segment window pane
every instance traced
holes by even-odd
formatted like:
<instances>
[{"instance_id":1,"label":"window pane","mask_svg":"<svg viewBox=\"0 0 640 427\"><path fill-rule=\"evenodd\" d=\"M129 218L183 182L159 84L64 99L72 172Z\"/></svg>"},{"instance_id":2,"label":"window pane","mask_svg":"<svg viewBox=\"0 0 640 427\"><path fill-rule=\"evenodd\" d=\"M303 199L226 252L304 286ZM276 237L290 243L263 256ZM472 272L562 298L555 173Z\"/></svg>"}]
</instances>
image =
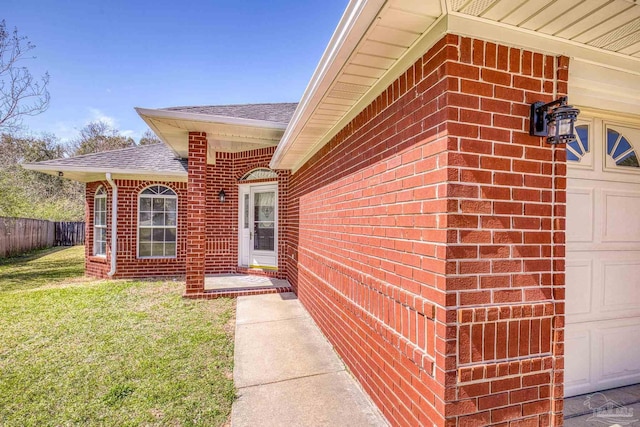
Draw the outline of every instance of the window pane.
<instances>
[{"instance_id":1,"label":"window pane","mask_svg":"<svg viewBox=\"0 0 640 427\"><path fill-rule=\"evenodd\" d=\"M102 212L100 216L100 225L106 225L107 221L106 216L106 212Z\"/></svg>"},{"instance_id":2,"label":"window pane","mask_svg":"<svg viewBox=\"0 0 640 427\"><path fill-rule=\"evenodd\" d=\"M254 219L258 221L273 221L275 212L274 206L275 206L275 192L270 192L268 193L254 193Z\"/></svg>"},{"instance_id":3,"label":"window pane","mask_svg":"<svg viewBox=\"0 0 640 427\"><path fill-rule=\"evenodd\" d=\"M153 232L153 241L156 242L163 242L164 240L164 229L154 229Z\"/></svg>"},{"instance_id":4,"label":"window pane","mask_svg":"<svg viewBox=\"0 0 640 427\"><path fill-rule=\"evenodd\" d=\"M151 214L147 212L141 212L140 215L140 226L150 226L151 224Z\"/></svg>"},{"instance_id":5,"label":"window pane","mask_svg":"<svg viewBox=\"0 0 640 427\"><path fill-rule=\"evenodd\" d=\"M98 199L99 210L104 211L106 210L106 198L104 197L102 197Z\"/></svg>"},{"instance_id":6,"label":"window pane","mask_svg":"<svg viewBox=\"0 0 640 427\"><path fill-rule=\"evenodd\" d=\"M153 216L153 225L156 226L160 226L164 225L164 221L165 215L164 213L155 213L154 211Z\"/></svg>"},{"instance_id":7,"label":"window pane","mask_svg":"<svg viewBox=\"0 0 640 427\"><path fill-rule=\"evenodd\" d=\"M106 242L101 242L100 245L100 254L102 255L106 255Z\"/></svg>"},{"instance_id":8,"label":"window pane","mask_svg":"<svg viewBox=\"0 0 640 427\"><path fill-rule=\"evenodd\" d=\"M139 256L143 257L146 256L151 256L151 244L147 243L141 243L139 246Z\"/></svg>"},{"instance_id":9,"label":"window pane","mask_svg":"<svg viewBox=\"0 0 640 427\"><path fill-rule=\"evenodd\" d=\"M176 224L176 214L175 212L171 212L166 214L165 213L166 221L166 225L171 226L175 226Z\"/></svg>"},{"instance_id":10,"label":"window pane","mask_svg":"<svg viewBox=\"0 0 640 427\"><path fill-rule=\"evenodd\" d=\"M164 209L164 199L162 198L154 198L153 201L153 211L163 211Z\"/></svg>"},{"instance_id":11,"label":"window pane","mask_svg":"<svg viewBox=\"0 0 640 427\"><path fill-rule=\"evenodd\" d=\"M174 243L166 243L165 246L165 256L175 256L176 254L176 244Z\"/></svg>"},{"instance_id":12,"label":"window pane","mask_svg":"<svg viewBox=\"0 0 640 427\"><path fill-rule=\"evenodd\" d=\"M153 243L152 246L152 256L164 256L164 244L162 243Z\"/></svg>"},{"instance_id":13,"label":"window pane","mask_svg":"<svg viewBox=\"0 0 640 427\"><path fill-rule=\"evenodd\" d=\"M147 228L141 228L140 231L140 241L143 242L150 242L151 240L151 229Z\"/></svg>"},{"instance_id":14,"label":"window pane","mask_svg":"<svg viewBox=\"0 0 640 427\"><path fill-rule=\"evenodd\" d=\"M140 211L150 211L151 209L151 199L149 198L141 198L140 201Z\"/></svg>"},{"instance_id":15,"label":"window pane","mask_svg":"<svg viewBox=\"0 0 640 427\"><path fill-rule=\"evenodd\" d=\"M176 210L176 199L165 199L165 211L175 212Z\"/></svg>"},{"instance_id":16,"label":"window pane","mask_svg":"<svg viewBox=\"0 0 640 427\"><path fill-rule=\"evenodd\" d=\"M173 228L169 229L166 229L165 232L165 241L168 242L175 242L176 240L176 230Z\"/></svg>"},{"instance_id":17,"label":"window pane","mask_svg":"<svg viewBox=\"0 0 640 427\"><path fill-rule=\"evenodd\" d=\"M272 223L259 223L255 229L254 248L256 250L263 250L274 251L274 245L275 241L274 224Z\"/></svg>"}]
</instances>

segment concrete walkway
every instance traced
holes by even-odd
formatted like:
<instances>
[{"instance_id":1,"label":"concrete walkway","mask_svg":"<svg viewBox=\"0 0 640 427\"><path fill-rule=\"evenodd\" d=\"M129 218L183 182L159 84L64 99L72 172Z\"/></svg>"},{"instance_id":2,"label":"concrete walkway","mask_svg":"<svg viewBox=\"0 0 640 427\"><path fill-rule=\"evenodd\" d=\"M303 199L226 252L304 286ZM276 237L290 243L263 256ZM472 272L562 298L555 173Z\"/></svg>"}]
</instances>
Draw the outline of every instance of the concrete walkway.
<instances>
[{"instance_id":1,"label":"concrete walkway","mask_svg":"<svg viewBox=\"0 0 640 427\"><path fill-rule=\"evenodd\" d=\"M293 293L241 297L237 299L234 381L239 391L239 399L233 404L231 427L254 426L382 426L388 425L377 409L352 377Z\"/></svg>"},{"instance_id":2,"label":"concrete walkway","mask_svg":"<svg viewBox=\"0 0 640 427\"><path fill-rule=\"evenodd\" d=\"M565 427L585 427L632 426L636 427L640 426L640 384L638 384L576 396L565 399L564 404Z\"/></svg>"}]
</instances>

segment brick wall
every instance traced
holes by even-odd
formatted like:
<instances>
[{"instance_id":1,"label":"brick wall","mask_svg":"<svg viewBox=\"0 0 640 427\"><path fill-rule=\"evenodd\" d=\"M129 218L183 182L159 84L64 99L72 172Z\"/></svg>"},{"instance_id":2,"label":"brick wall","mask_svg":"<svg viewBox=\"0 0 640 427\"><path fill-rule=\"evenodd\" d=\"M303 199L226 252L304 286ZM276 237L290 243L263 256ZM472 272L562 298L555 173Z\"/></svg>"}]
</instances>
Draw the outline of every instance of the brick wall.
<instances>
[{"instance_id":1,"label":"brick wall","mask_svg":"<svg viewBox=\"0 0 640 427\"><path fill-rule=\"evenodd\" d=\"M450 35L443 38L344 128L289 180L289 218L293 226L287 244L288 275L304 305L386 417L395 425L482 425L515 421L510 425L560 425L562 404L562 349L564 257L564 154L527 135L529 103L566 93L567 60ZM554 172L553 155L559 161Z\"/></svg>"},{"instance_id":2,"label":"brick wall","mask_svg":"<svg viewBox=\"0 0 640 427\"><path fill-rule=\"evenodd\" d=\"M198 281L202 271L207 274L234 273L243 270L238 268L238 180L248 172L258 167L267 167L274 151L272 147L237 153L216 153L216 164L207 164L201 168L195 166L194 170L206 170L206 186L204 192L204 207L191 203L195 196L198 201L200 196L190 195L185 182L157 182L130 180L115 180L118 187L118 250L116 278L133 277L182 276L187 273L187 235L194 235L199 249L201 244L205 251L196 255L204 259L193 271ZM137 221L138 198L141 190L152 184L166 185L174 190L178 196L178 210L177 257L165 259L137 259ZM107 181L88 183L86 187L86 220L87 224L85 270L88 276L106 278L110 267L111 240L111 210L112 190ZM107 191L107 257L93 257L93 198L97 189L101 184ZM276 171L279 178L263 182L278 182L279 198L278 202L282 209L279 216L279 271L263 273L278 278L286 278L285 258L288 226L286 206L289 171ZM204 211L204 220L201 224L189 219L189 207L194 211L194 206L199 206L195 216ZM223 188L227 196L225 203L219 203L218 192ZM205 232L196 231L194 224L204 227ZM198 139L199 144L207 140Z\"/></svg>"},{"instance_id":3,"label":"brick wall","mask_svg":"<svg viewBox=\"0 0 640 427\"><path fill-rule=\"evenodd\" d=\"M207 237L205 274L234 273L238 271L238 182L247 173L257 168L267 168L272 157L275 147L270 147L236 153L216 153L215 164L207 165L207 199L208 203L206 233ZM278 180L265 180L264 182L277 182L279 197L278 204L282 207L286 206L287 190L289 171L275 171L278 175ZM278 253L280 258L284 258L287 228L286 209L281 209L279 217L279 246ZM280 267L277 272L267 272L272 276L282 278L286 275L284 262L279 262ZM218 193L223 188L226 195L226 202L221 204L218 200ZM252 181L253 184L261 181Z\"/></svg>"},{"instance_id":4,"label":"brick wall","mask_svg":"<svg viewBox=\"0 0 640 427\"><path fill-rule=\"evenodd\" d=\"M125 180L115 180L118 190L118 234L117 269L115 278L172 276L185 275L187 223L187 198L186 183L153 181ZM178 196L177 258L161 259L137 259L138 196L143 189L154 184L163 185L172 189ZM85 274L94 277L106 278L110 267L111 245L111 212L112 190L108 182L90 182L86 186L86 241ZM107 191L107 257L92 257L93 243L93 213L94 205L93 200L95 192L101 184Z\"/></svg>"}]
</instances>

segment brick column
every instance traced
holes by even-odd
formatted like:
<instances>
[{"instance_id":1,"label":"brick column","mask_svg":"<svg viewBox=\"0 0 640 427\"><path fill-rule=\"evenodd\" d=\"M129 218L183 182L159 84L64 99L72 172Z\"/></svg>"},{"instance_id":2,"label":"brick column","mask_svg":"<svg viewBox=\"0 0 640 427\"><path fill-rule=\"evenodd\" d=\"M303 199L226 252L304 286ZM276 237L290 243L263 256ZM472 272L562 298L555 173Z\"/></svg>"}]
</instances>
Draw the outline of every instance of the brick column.
<instances>
[{"instance_id":1,"label":"brick column","mask_svg":"<svg viewBox=\"0 0 640 427\"><path fill-rule=\"evenodd\" d=\"M445 411L447 425L562 426L563 367L564 259L565 155L563 147L553 148L541 138L528 136L530 104L536 101L548 102L566 93L567 59L477 40L459 38L457 45L458 59L448 63L449 88L447 129L450 140L448 194L450 210L447 221L455 232L448 234L447 260L448 328L447 366L446 383L448 400Z\"/></svg>"},{"instance_id":2,"label":"brick column","mask_svg":"<svg viewBox=\"0 0 640 427\"><path fill-rule=\"evenodd\" d=\"M193 295L204 291L206 227L206 184L207 162L207 145L206 132L189 132L189 141L188 172L187 234L186 286L186 295Z\"/></svg>"}]
</instances>

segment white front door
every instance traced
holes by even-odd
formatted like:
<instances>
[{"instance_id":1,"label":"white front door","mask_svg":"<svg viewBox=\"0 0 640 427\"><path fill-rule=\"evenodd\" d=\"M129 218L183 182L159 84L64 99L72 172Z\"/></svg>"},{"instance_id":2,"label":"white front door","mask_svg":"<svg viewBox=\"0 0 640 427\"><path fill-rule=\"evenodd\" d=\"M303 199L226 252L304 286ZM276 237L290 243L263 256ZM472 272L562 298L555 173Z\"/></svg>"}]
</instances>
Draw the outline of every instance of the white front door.
<instances>
[{"instance_id":1,"label":"white front door","mask_svg":"<svg viewBox=\"0 0 640 427\"><path fill-rule=\"evenodd\" d=\"M605 117L583 118L577 127L579 140L567 146L566 291L565 362L565 397L640 382L640 124L631 122L619 122L615 116L610 119Z\"/></svg>"},{"instance_id":2,"label":"white front door","mask_svg":"<svg viewBox=\"0 0 640 427\"><path fill-rule=\"evenodd\" d=\"M260 185L240 185L240 199L239 232L240 245L239 262L241 266L254 268L277 269L277 241L278 237L277 228L277 184L264 184Z\"/></svg>"}]
</instances>

